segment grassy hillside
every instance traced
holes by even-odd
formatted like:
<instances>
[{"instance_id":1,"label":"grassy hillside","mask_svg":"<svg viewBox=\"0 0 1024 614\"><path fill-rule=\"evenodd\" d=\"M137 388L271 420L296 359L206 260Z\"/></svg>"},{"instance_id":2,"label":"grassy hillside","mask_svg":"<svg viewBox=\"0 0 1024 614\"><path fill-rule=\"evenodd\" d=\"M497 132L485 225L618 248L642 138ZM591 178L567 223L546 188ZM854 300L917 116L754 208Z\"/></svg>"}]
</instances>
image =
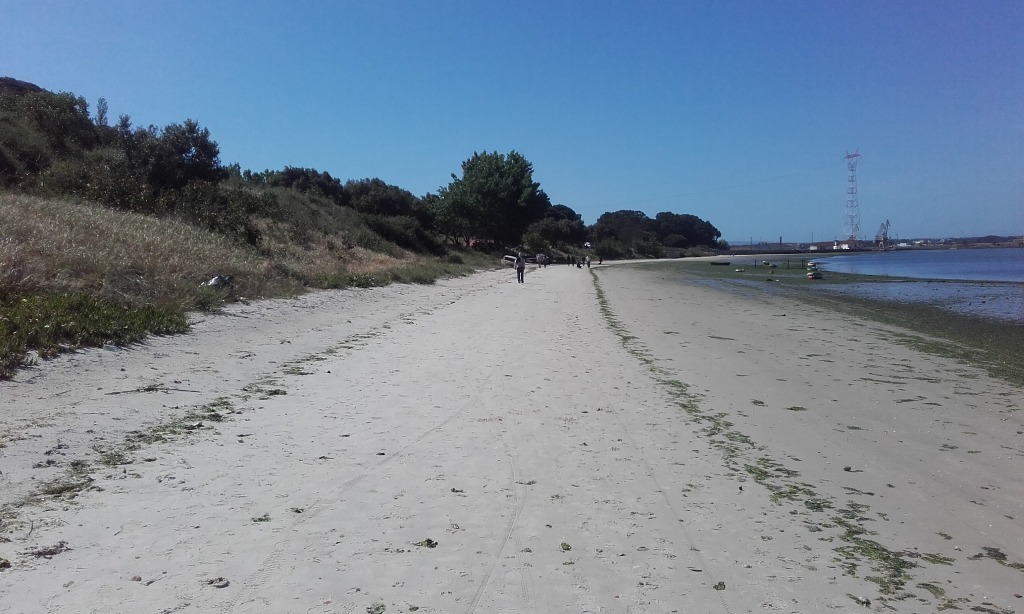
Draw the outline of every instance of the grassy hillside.
<instances>
[{"instance_id":1,"label":"grassy hillside","mask_svg":"<svg viewBox=\"0 0 1024 614\"><path fill-rule=\"evenodd\" d=\"M185 313L191 310L214 310L224 302L294 295L307 289L382 285L394 282L431 283L440 277L465 274L480 267L494 266L494 258L466 252L415 253L398 245L419 240L401 218L375 218L307 196L282 193L277 198L286 215L249 218L260 234L254 245L170 216L156 216L122 211L75 199L43 197L0 191L0 377L9 377L35 353L44 358L82 346L135 342L150 334L178 333L187 329ZM212 288L201 284L216 275L233 275L234 283L227 288Z\"/></svg>"}]
</instances>

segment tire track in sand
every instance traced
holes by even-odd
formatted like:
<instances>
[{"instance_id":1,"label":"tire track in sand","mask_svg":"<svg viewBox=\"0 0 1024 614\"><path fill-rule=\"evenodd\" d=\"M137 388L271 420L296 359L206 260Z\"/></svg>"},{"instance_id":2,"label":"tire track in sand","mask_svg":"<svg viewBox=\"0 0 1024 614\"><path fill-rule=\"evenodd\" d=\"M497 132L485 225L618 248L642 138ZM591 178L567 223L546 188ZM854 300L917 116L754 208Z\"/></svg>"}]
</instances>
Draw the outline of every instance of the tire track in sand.
<instances>
[{"instance_id":1,"label":"tire track in sand","mask_svg":"<svg viewBox=\"0 0 1024 614\"><path fill-rule=\"evenodd\" d=\"M407 455L424 440L452 422L462 417L471 409L479 404L482 397L494 377L493 372L480 383L477 394L470 398L458 409L448 417L420 434L412 441L377 463L369 470L353 477L342 483L335 496L329 498L316 500L300 515L290 523L289 528L294 529L314 518L335 503L343 499L349 490L367 478L375 474L392 462ZM237 611L239 607L254 600L253 594L264 586L272 574L280 569L282 553L285 545L292 537L286 537L276 541L269 555L265 557L259 568L245 579L239 592L230 600L218 606L219 611L228 613ZM516 497L520 498L517 492Z\"/></svg>"},{"instance_id":2,"label":"tire track in sand","mask_svg":"<svg viewBox=\"0 0 1024 614\"><path fill-rule=\"evenodd\" d=\"M521 482L521 473L503 432L500 435L502 444L509 461L509 488L513 496L512 513L506 526L500 546L493 556L489 571L480 583L467 608L467 614L473 614L477 609L510 541L513 543L517 563L516 567L520 577L520 590L523 601L531 612L536 612L536 604L531 587L531 583L527 573L522 555L521 543L519 539L517 528L518 521L525 506L526 494L526 487Z\"/></svg>"},{"instance_id":3,"label":"tire track in sand","mask_svg":"<svg viewBox=\"0 0 1024 614\"><path fill-rule=\"evenodd\" d=\"M479 405L483 392L488 389L494 376L493 371L478 384L476 394L467 400L448 417L420 434L412 441L378 462L370 469L342 483L334 496L313 501L300 516L296 517L287 527L293 530L314 518L340 500L353 488L367 478L377 473L396 459L403 458L424 440L457 419L464 417L468 411ZM270 553L264 559L257 570L248 576L242 583L242 587L231 599L220 604L217 609L222 612L236 612L240 606L255 600L254 593L263 588L272 574L280 569L282 555L289 538L282 538L274 543ZM404 322L412 319L415 314L426 315L454 304L460 299L485 291L488 285L466 289L455 298L445 294L432 304L412 312L403 312L398 320ZM390 326L381 325L350 336L352 341L375 337ZM338 347L349 345L348 349L354 349L345 340Z\"/></svg>"}]
</instances>

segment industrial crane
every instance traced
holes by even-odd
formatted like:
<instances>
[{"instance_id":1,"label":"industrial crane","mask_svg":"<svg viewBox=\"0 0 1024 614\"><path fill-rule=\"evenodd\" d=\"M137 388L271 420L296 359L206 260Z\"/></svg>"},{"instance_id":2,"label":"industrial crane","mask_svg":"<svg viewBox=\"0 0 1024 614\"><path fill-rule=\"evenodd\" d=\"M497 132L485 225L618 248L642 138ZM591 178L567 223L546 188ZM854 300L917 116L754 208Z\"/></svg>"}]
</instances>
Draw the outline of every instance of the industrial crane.
<instances>
[{"instance_id":1,"label":"industrial crane","mask_svg":"<svg viewBox=\"0 0 1024 614\"><path fill-rule=\"evenodd\" d=\"M885 222L881 224L875 237L875 242L878 249L885 250L889 248L889 233L890 223L888 219Z\"/></svg>"}]
</instances>

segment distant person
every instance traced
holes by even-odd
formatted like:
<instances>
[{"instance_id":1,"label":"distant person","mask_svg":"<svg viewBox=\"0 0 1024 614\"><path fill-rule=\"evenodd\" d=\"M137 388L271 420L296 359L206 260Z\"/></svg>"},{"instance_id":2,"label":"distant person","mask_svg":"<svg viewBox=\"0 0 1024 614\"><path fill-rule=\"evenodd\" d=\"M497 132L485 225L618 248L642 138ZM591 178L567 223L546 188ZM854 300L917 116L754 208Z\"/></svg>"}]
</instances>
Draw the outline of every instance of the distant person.
<instances>
[{"instance_id":1,"label":"distant person","mask_svg":"<svg viewBox=\"0 0 1024 614\"><path fill-rule=\"evenodd\" d=\"M514 267L516 270L518 283L524 283L525 262L525 258L523 257L522 253L518 253L514 263Z\"/></svg>"},{"instance_id":2,"label":"distant person","mask_svg":"<svg viewBox=\"0 0 1024 614\"><path fill-rule=\"evenodd\" d=\"M589 269L591 265L591 258L588 254L586 257L586 264Z\"/></svg>"},{"instance_id":3,"label":"distant person","mask_svg":"<svg viewBox=\"0 0 1024 614\"><path fill-rule=\"evenodd\" d=\"M599 260L598 264L600 265L603 264L603 256L602 258L599 254Z\"/></svg>"}]
</instances>

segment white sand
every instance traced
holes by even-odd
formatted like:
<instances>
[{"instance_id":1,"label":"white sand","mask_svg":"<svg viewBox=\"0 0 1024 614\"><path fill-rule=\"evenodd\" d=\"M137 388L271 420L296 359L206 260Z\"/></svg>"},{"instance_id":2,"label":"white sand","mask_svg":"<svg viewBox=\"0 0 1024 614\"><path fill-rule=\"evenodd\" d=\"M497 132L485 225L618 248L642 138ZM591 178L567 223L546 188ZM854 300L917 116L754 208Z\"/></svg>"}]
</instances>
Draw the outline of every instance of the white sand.
<instances>
[{"instance_id":1,"label":"white sand","mask_svg":"<svg viewBox=\"0 0 1024 614\"><path fill-rule=\"evenodd\" d=\"M999 613L1021 608L1024 572L978 554L997 547L1010 565L1024 562L1021 391L954 362L918 353L892 341L892 330L796 305L752 290L743 297L696 285L657 282L661 268L530 269L523 285L508 270L423 286L315 293L296 300L238 306L198 323L194 333L123 350L94 350L51 361L0 386L0 505L4 505L0 554L12 567L0 571L0 603L11 612L355 612L573 612L936 611L943 603ZM127 464L103 465L125 448L129 432L156 433L161 422L196 425L201 427L129 450ZM93 481L73 498L38 495L44 484L71 478L74 460ZM863 552L873 549L917 566L891 576ZM181 417L211 403L224 415L221 421ZM890 596L879 591L887 579L899 589ZM49 558L32 554L64 542Z\"/></svg>"}]
</instances>

